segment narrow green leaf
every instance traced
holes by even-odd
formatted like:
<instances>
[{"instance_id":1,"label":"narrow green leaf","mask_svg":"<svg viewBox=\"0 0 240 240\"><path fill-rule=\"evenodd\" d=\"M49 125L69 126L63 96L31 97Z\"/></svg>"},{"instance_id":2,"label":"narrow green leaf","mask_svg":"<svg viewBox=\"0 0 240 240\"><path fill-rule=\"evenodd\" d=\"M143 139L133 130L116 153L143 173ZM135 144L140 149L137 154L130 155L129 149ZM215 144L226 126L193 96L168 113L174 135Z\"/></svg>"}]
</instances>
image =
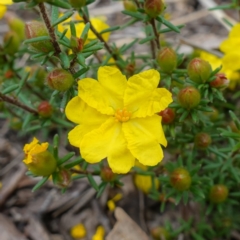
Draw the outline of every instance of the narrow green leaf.
<instances>
[{"instance_id":1,"label":"narrow green leaf","mask_svg":"<svg viewBox=\"0 0 240 240\"><path fill-rule=\"evenodd\" d=\"M16 84L12 85L8 87L5 88L2 92L2 94L7 94L12 92L19 88L19 84Z\"/></svg>"},{"instance_id":2,"label":"narrow green leaf","mask_svg":"<svg viewBox=\"0 0 240 240\"><path fill-rule=\"evenodd\" d=\"M34 192L44 185L47 181L49 177L49 176L45 177L44 177L33 187L32 192Z\"/></svg>"},{"instance_id":3,"label":"narrow green leaf","mask_svg":"<svg viewBox=\"0 0 240 240\"><path fill-rule=\"evenodd\" d=\"M139 41L139 44L143 44L151 41L155 39L155 36L151 36L147 37Z\"/></svg>"},{"instance_id":4,"label":"narrow green leaf","mask_svg":"<svg viewBox=\"0 0 240 240\"><path fill-rule=\"evenodd\" d=\"M59 10L57 6L52 6L51 11L51 22L53 22L57 21L57 20L59 17Z\"/></svg>"},{"instance_id":5,"label":"narrow green leaf","mask_svg":"<svg viewBox=\"0 0 240 240\"><path fill-rule=\"evenodd\" d=\"M105 33L114 31L120 29L120 26L116 26L112 27L105 29L100 32L100 34L104 34Z\"/></svg>"},{"instance_id":6,"label":"narrow green leaf","mask_svg":"<svg viewBox=\"0 0 240 240\"><path fill-rule=\"evenodd\" d=\"M54 27L59 24L63 22L69 18L74 14L74 11L69 11L67 12L62 16L55 21L52 25L52 27Z\"/></svg>"},{"instance_id":7,"label":"narrow green leaf","mask_svg":"<svg viewBox=\"0 0 240 240\"><path fill-rule=\"evenodd\" d=\"M78 78L89 70L89 67L85 68L83 68L73 75L76 80Z\"/></svg>"},{"instance_id":8,"label":"narrow green leaf","mask_svg":"<svg viewBox=\"0 0 240 240\"><path fill-rule=\"evenodd\" d=\"M88 23L90 22L86 23L84 28L80 36L80 38L86 40L88 33L88 32L90 28L90 23Z\"/></svg>"},{"instance_id":9,"label":"narrow green leaf","mask_svg":"<svg viewBox=\"0 0 240 240\"><path fill-rule=\"evenodd\" d=\"M180 33L180 29L176 26L172 24L172 23L168 21L162 16L159 16L155 19L160 22L166 26L170 29L175 32Z\"/></svg>"},{"instance_id":10,"label":"narrow green leaf","mask_svg":"<svg viewBox=\"0 0 240 240\"><path fill-rule=\"evenodd\" d=\"M106 182L102 182L99 187L99 188L96 198L99 198L101 196L105 189L107 185L107 183Z\"/></svg>"},{"instance_id":11,"label":"narrow green leaf","mask_svg":"<svg viewBox=\"0 0 240 240\"><path fill-rule=\"evenodd\" d=\"M61 52L59 55L60 59L62 63L62 65L64 69L68 69L70 66L70 62L68 56L65 52Z\"/></svg>"},{"instance_id":12,"label":"narrow green leaf","mask_svg":"<svg viewBox=\"0 0 240 240\"><path fill-rule=\"evenodd\" d=\"M98 186L96 182L91 174L87 174L87 177L89 182L93 188L97 191L99 191L99 190Z\"/></svg>"},{"instance_id":13,"label":"narrow green leaf","mask_svg":"<svg viewBox=\"0 0 240 240\"><path fill-rule=\"evenodd\" d=\"M43 41L48 41L52 39L48 36L41 36L39 37L33 38L25 40L24 43L25 44L33 43Z\"/></svg>"},{"instance_id":14,"label":"narrow green leaf","mask_svg":"<svg viewBox=\"0 0 240 240\"><path fill-rule=\"evenodd\" d=\"M76 37L77 35L76 34L76 30L75 25L73 21L70 21L70 25L71 35L72 36Z\"/></svg>"},{"instance_id":15,"label":"narrow green leaf","mask_svg":"<svg viewBox=\"0 0 240 240\"><path fill-rule=\"evenodd\" d=\"M62 165L64 163L70 159L74 156L75 156L75 152L70 152L63 157L58 160L58 166Z\"/></svg>"},{"instance_id":16,"label":"narrow green leaf","mask_svg":"<svg viewBox=\"0 0 240 240\"><path fill-rule=\"evenodd\" d=\"M69 163L64 165L64 168L69 169L83 162L85 160L79 156L78 158L77 158L73 161Z\"/></svg>"},{"instance_id":17,"label":"narrow green leaf","mask_svg":"<svg viewBox=\"0 0 240 240\"><path fill-rule=\"evenodd\" d=\"M125 10L121 12L124 14L130 16L139 20L145 20L145 16L143 14L136 12L134 12Z\"/></svg>"},{"instance_id":18,"label":"narrow green leaf","mask_svg":"<svg viewBox=\"0 0 240 240\"><path fill-rule=\"evenodd\" d=\"M28 73L25 73L19 84L19 87L17 91L16 96L18 96L22 88L26 82L30 74L30 72L26 72Z\"/></svg>"},{"instance_id":19,"label":"narrow green leaf","mask_svg":"<svg viewBox=\"0 0 240 240\"><path fill-rule=\"evenodd\" d=\"M48 2L52 5L60 7L65 9L69 9L72 8L70 4L69 4L64 0L48 0Z\"/></svg>"}]
</instances>

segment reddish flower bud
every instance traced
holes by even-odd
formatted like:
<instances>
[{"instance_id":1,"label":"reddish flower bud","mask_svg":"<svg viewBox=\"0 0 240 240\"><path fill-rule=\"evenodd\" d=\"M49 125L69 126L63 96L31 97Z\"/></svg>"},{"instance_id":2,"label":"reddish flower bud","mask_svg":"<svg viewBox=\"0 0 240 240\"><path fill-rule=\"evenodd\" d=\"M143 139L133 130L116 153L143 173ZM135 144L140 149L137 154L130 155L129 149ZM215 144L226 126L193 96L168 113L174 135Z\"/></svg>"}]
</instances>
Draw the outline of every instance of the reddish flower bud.
<instances>
[{"instance_id":1,"label":"reddish flower bud","mask_svg":"<svg viewBox=\"0 0 240 240\"><path fill-rule=\"evenodd\" d=\"M14 72L11 70L7 70L4 75L6 79L10 79L11 78L14 76Z\"/></svg>"},{"instance_id":2,"label":"reddish flower bud","mask_svg":"<svg viewBox=\"0 0 240 240\"><path fill-rule=\"evenodd\" d=\"M200 149L205 149L211 144L212 140L210 135L206 133L202 132L197 134L196 135L194 141L196 147Z\"/></svg>"},{"instance_id":3,"label":"reddish flower bud","mask_svg":"<svg viewBox=\"0 0 240 240\"><path fill-rule=\"evenodd\" d=\"M227 199L229 191L227 187L226 186L221 184L219 184L212 186L212 188L210 190L210 195L209 195L211 202L216 203L221 203L225 201Z\"/></svg>"},{"instance_id":4,"label":"reddish flower bud","mask_svg":"<svg viewBox=\"0 0 240 240\"><path fill-rule=\"evenodd\" d=\"M153 228L151 231L151 234L154 240L162 240L162 239L166 240L170 240L171 239L170 236L169 232L164 228L160 227L155 227L157 228Z\"/></svg>"},{"instance_id":5,"label":"reddish flower bud","mask_svg":"<svg viewBox=\"0 0 240 240\"><path fill-rule=\"evenodd\" d=\"M152 18L156 18L159 15L164 11L165 6L162 0L145 0L144 8L146 13Z\"/></svg>"},{"instance_id":6,"label":"reddish flower bud","mask_svg":"<svg viewBox=\"0 0 240 240\"><path fill-rule=\"evenodd\" d=\"M72 85L74 83L74 79L72 75L67 71L63 69L56 69L54 70L48 74L47 78L47 82L50 88L60 91L65 91L69 89Z\"/></svg>"},{"instance_id":7,"label":"reddish flower bud","mask_svg":"<svg viewBox=\"0 0 240 240\"><path fill-rule=\"evenodd\" d=\"M160 112L159 115L162 116L162 123L165 124L170 124L174 121L175 117L175 113L173 109L169 108L166 108L166 109Z\"/></svg>"},{"instance_id":8,"label":"reddish flower bud","mask_svg":"<svg viewBox=\"0 0 240 240\"><path fill-rule=\"evenodd\" d=\"M218 89L223 90L230 85L229 84L230 81L229 81L224 73L218 73L214 76L216 76L215 80L214 80L210 82L210 86Z\"/></svg>"},{"instance_id":9,"label":"reddish flower bud","mask_svg":"<svg viewBox=\"0 0 240 240\"><path fill-rule=\"evenodd\" d=\"M181 106L187 109L191 109L194 108L200 103L201 97L200 92L195 88L190 86L181 90L178 94L178 100Z\"/></svg>"},{"instance_id":10,"label":"reddish flower bud","mask_svg":"<svg viewBox=\"0 0 240 240\"><path fill-rule=\"evenodd\" d=\"M191 177L189 173L185 168L179 167L180 168L176 168L170 175L170 183L172 186L174 188L179 191L189 190L188 189L190 188L191 184Z\"/></svg>"},{"instance_id":11,"label":"reddish flower bud","mask_svg":"<svg viewBox=\"0 0 240 240\"><path fill-rule=\"evenodd\" d=\"M4 35L4 40L3 38L4 44L4 52L5 52L10 55L14 55L18 50L20 45L20 41L18 35L14 32L10 31L12 32L9 32Z\"/></svg>"},{"instance_id":12,"label":"reddish flower bud","mask_svg":"<svg viewBox=\"0 0 240 240\"><path fill-rule=\"evenodd\" d=\"M33 22L26 23L25 28L26 39L30 39L42 36L49 36L49 35L48 31L43 22L35 21L31 21ZM54 50L53 46L50 40L45 40L47 41L41 41L28 44L35 50L47 53Z\"/></svg>"},{"instance_id":13,"label":"reddish flower bud","mask_svg":"<svg viewBox=\"0 0 240 240\"><path fill-rule=\"evenodd\" d=\"M68 187L71 182L71 172L69 170L65 169L60 169L59 172L54 173L55 175L54 177L53 175L53 180L56 185L61 188L65 188Z\"/></svg>"},{"instance_id":14,"label":"reddish flower bud","mask_svg":"<svg viewBox=\"0 0 240 240\"><path fill-rule=\"evenodd\" d=\"M41 117L47 118L51 116L53 111L52 107L47 101L43 101L43 103L42 101L38 107L38 112Z\"/></svg>"},{"instance_id":15,"label":"reddish flower bud","mask_svg":"<svg viewBox=\"0 0 240 240\"><path fill-rule=\"evenodd\" d=\"M84 41L83 39L72 36L71 35L70 44L73 51L74 52L76 53L81 52L84 46Z\"/></svg>"},{"instance_id":16,"label":"reddish flower bud","mask_svg":"<svg viewBox=\"0 0 240 240\"><path fill-rule=\"evenodd\" d=\"M79 9L80 8L86 5L86 0L69 0L69 2L73 8Z\"/></svg>"},{"instance_id":17,"label":"reddish flower bud","mask_svg":"<svg viewBox=\"0 0 240 240\"><path fill-rule=\"evenodd\" d=\"M100 175L103 181L107 182L111 182L115 180L116 178L116 176L112 171L110 167L103 167L101 170L101 171Z\"/></svg>"},{"instance_id":18,"label":"reddish flower bud","mask_svg":"<svg viewBox=\"0 0 240 240\"><path fill-rule=\"evenodd\" d=\"M212 69L211 70L211 65L206 61L199 58L194 58L188 65L187 69L188 73L189 76L191 80L195 82L200 84L201 83L205 83L210 77Z\"/></svg>"},{"instance_id":19,"label":"reddish flower bud","mask_svg":"<svg viewBox=\"0 0 240 240\"><path fill-rule=\"evenodd\" d=\"M159 52L157 56L157 61L162 71L169 73L170 73L176 68L177 64L177 56L174 50L170 48L166 47L159 51Z\"/></svg>"},{"instance_id":20,"label":"reddish flower bud","mask_svg":"<svg viewBox=\"0 0 240 240\"><path fill-rule=\"evenodd\" d=\"M130 63L126 66L126 70L130 76L134 75L135 69L135 63Z\"/></svg>"},{"instance_id":21,"label":"reddish flower bud","mask_svg":"<svg viewBox=\"0 0 240 240\"><path fill-rule=\"evenodd\" d=\"M124 0L123 2L124 8L125 10L135 12L137 11L137 6L133 0Z\"/></svg>"}]
</instances>

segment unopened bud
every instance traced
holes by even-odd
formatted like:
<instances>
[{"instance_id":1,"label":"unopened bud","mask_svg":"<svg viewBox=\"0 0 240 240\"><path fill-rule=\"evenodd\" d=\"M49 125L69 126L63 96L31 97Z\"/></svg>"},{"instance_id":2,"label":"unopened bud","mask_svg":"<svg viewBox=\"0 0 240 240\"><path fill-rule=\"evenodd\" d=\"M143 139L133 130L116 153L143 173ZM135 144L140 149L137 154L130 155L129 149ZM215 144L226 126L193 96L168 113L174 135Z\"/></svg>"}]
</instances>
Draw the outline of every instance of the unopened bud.
<instances>
[{"instance_id":1,"label":"unopened bud","mask_svg":"<svg viewBox=\"0 0 240 240\"><path fill-rule=\"evenodd\" d=\"M25 23L20 19L16 17L10 16L8 17L7 18L7 22L9 26L10 29L17 34L21 41L22 40L25 38Z\"/></svg>"},{"instance_id":2,"label":"unopened bud","mask_svg":"<svg viewBox=\"0 0 240 240\"><path fill-rule=\"evenodd\" d=\"M224 185L220 184L219 184L212 186L212 187L210 191L210 195L209 195L211 202L216 203L221 203L225 201L227 199L229 192L228 188Z\"/></svg>"},{"instance_id":3,"label":"unopened bud","mask_svg":"<svg viewBox=\"0 0 240 240\"><path fill-rule=\"evenodd\" d=\"M125 0L123 1L124 9L128 11L135 12L137 11L137 7L136 3L132 0Z\"/></svg>"},{"instance_id":4,"label":"unopened bud","mask_svg":"<svg viewBox=\"0 0 240 240\"><path fill-rule=\"evenodd\" d=\"M72 85L74 83L74 79L72 75L67 71L63 69L56 69L54 70L48 74L47 78L47 82L50 88L60 91L65 91L69 89Z\"/></svg>"},{"instance_id":5,"label":"unopened bud","mask_svg":"<svg viewBox=\"0 0 240 240\"><path fill-rule=\"evenodd\" d=\"M44 101L40 103L38 107L38 112L41 117L46 118L50 117L51 116L53 111L52 106L46 101Z\"/></svg>"},{"instance_id":6,"label":"unopened bud","mask_svg":"<svg viewBox=\"0 0 240 240\"><path fill-rule=\"evenodd\" d=\"M187 69L188 73L189 76L191 80L195 82L200 84L201 83L205 83L210 77L212 71L211 66L208 62L199 58L194 58L188 65Z\"/></svg>"},{"instance_id":7,"label":"unopened bud","mask_svg":"<svg viewBox=\"0 0 240 240\"><path fill-rule=\"evenodd\" d=\"M144 8L146 13L152 18L156 18L159 15L164 11L165 6L162 0L145 0Z\"/></svg>"},{"instance_id":8,"label":"unopened bud","mask_svg":"<svg viewBox=\"0 0 240 240\"><path fill-rule=\"evenodd\" d=\"M79 9L80 8L86 5L86 0L69 0L69 2L73 8Z\"/></svg>"},{"instance_id":9,"label":"unopened bud","mask_svg":"<svg viewBox=\"0 0 240 240\"><path fill-rule=\"evenodd\" d=\"M227 87L229 86L230 81L229 81L224 73L218 73L214 76L216 77L215 80L214 80L210 82L210 86L218 89L223 90Z\"/></svg>"},{"instance_id":10,"label":"unopened bud","mask_svg":"<svg viewBox=\"0 0 240 240\"><path fill-rule=\"evenodd\" d=\"M212 140L210 135L206 133L202 132L197 134L196 135L194 141L196 147L200 149L205 149L211 144Z\"/></svg>"},{"instance_id":11,"label":"unopened bud","mask_svg":"<svg viewBox=\"0 0 240 240\"><path fill-rule=\"evenodd\" d=\"M20 45L20 41L18 36L15 32L11 31L11 32L6 33L3 40L4 40L4 50L7 54L12 55L14 55L18 50Z\"/></svg>"},{"instance_id":12,"label":"unopened bud","mask_svg":"<svg viewBox=\"0 0 240 240\"><path fill-rule=\"evenodd\" d=\"M170 73L176 68L177 64L177 56L174 50L170 48L166 47L159 51L159 52L157 56L157 61L162 71L167 72L165 73Z\"/></svg>"},{"instance_id":13,"label":"unopened bud","mask_svg":"<svg viewBox=\"0 0 240 240\"><path fill-rule=\"evenodd\" d=\"M35 21L31 21L33 22L26 23L25 28L25 32L27 40L28 39L30 39L43 36L49 36L48 30L43 22ZM28 44L35 50L47 53L54 50L53 46L50 40L45 40L47 41L41 41Z\"/></svg>"},{"instance_id":14,"label":"unopened bud","mask_svg":"<svg viewBox=\"0 0 240 240\"><path fill-rule=\"evenodd\" d=\"M181 90L178 94L178 100L180 104L183 108L190 109L194 108L200 103L201 97L200 92L195 88L190 86Z\"/></svg>"},{"instance_id":15,"label":"unopened bud","mask_svg":"<svg viewBox=\"0 0 240 240\"><path fill-rule=\"evenodd\" d=\"M74 52L76 53L81 52L84 46L84 41L83 39L72 36L71 35L70 44L73 51Z\"/></svg>"},{"instance_id":16,"label":"unopened bud","mask_svg":"<svg viewBox=\"0 0 240 240\"><path fill-rule=\"evenodd\" d=\"M170 235L168 231L164 228L160 227L155 227L157 228L153 228L151 231L151 234L154 240L162 240L162 239L166 240L170 240Z\"/></svg>"},{"instance_id":17,"label":"unopened bud","mask_svg":"<svg viewBox=\"0 0 240 240\"><path fill-rule=\"evenodd\" d=\"M191 181L192 183L191 177L189 173L185 168L179 167L180 168L176 168L170 175L170 183L172 186L174 188L179 191L184 191L189 189L191 185Z\"/></svg>"},{"instance_id":18,"label":"unopened bud","mask_svg":"<svg viewBox=\"0 0 240 240\"><path fill-rule=\"evenodd\" d=\"M126 67L126 69L127 73L131 76L134 75L135 69L135 63L129 63Z\"/></svg>"},{"instance_id":19,"label":"unopened bud","mask_svg":"<svg viewBox=\"0 0 240 240\"><path fill-rule=\"evenodd\" d=\"M175 113L173 109L169 108L166 108L166 109L160 112L159 115L162 116L162 123L165 124L170 124L174 121L175 117Z\"/></svg>"},{"instance_id":20,"label":"unopened bud","mask_svg":"<svg viewBox=\"0 0 240 240\"><path fill-rule=\"evenodd\" d=\"M107 182L111 182L115 180L116 178L116 174L113 173L110 167L103 167L101 170L101 171L100 175L103 181Z\"/></svg>"},{"instance_id":21,"label":"unopened bud","mask_svg":"<svg viewBox=\"0 0 240 240\"><path fill-rule=\"evenodd\" d=\"M71 182L71 172L69 170L65 169L60 169L59 171L55 173L54 180L54 185L55 183L58 187L62 188L64 188L68 187Z\"/></svg>"}]
</instances>

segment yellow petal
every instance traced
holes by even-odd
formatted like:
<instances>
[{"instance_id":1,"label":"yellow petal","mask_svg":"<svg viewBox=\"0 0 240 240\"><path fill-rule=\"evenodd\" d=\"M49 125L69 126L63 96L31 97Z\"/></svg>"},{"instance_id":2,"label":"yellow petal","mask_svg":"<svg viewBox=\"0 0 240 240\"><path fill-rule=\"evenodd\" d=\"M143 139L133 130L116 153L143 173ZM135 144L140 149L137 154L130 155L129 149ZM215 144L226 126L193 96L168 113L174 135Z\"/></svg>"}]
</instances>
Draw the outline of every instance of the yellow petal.
<instances>
[{"instance_id":1,"label":"yellow petal","mask_svg":"<svg viewBox=\"0 0 240 240\"><path fill-rule=\"evenodd\" d=\"M239 54L236 50L236 52L231 52L225 55L222 60L225 68L229 70L235 71L240 69L240 52Z\"/></svg>"},{"instance_id":2,"label":"yellow petal","mask_svg":"<svg viewBox=\"0 0 240 240\"><path fill-rule=\"evenodd\" d=\"M97 125L99 126L108 119L108 116L102 114L97 111L93 108L87 105L82 99L77 96L77 97L72 98L68 103L65 110L65 113L68 119L73 122L79 124L93 125Z\"/></svg>"},{"instance_id":3,"label":"yellow petal","mask_svg":"<svg viewBox=\"0 0 240 240\"><path fill-rule=\"evenodd\" d=\"M9 5L13 4L13 1L11 0L1 0L0 3L3 5Z\"/></svg>"},{"instance_id":4,"label":"yellow petal","mask_svg":"<svg viewBox=\"0 0 240 240\"><path fill-rule=\"evenodd\" d=\"M164 110L172 101L172 95L167 89L163 88L157 88L160 78L158 71L151 69L135 75L129 78L127 88L125 92L124 99L124 106L128 111L132 112L132 118L138 117L142 117L151 116L158 112Z\"/></svg>"},{"instance_id":5,"label":"yellow petal","mask_svg":"<svg viewBox=\"0 0 240 240\"><path fill-rule=\"evenodd\" d=\"M7 9L7 7L3 5L0 5L0 19L3 17Z\"/></svg>"},{"instance_id":6,"label":"yellow petal","mask_svg":"<svg viewBox=\"0 0 240 240\"><path fill-rule=\"evenodd\" d=\"M80 145L80 149L82 157L89 163L94 163L98 162L107 157L109 162L110 166L114 172L120 172L122 173L128 171L134 164L134 160L133 156L128 156L130 155L126 148L127 148L126 142L123 137L121 128L122 124L118 122L116 122L114 118L110 117L100 128L96 129L85 135ZM125 160L123 154L126 154L126 158Z\"/></svg>"},{"instance_id":7,"label":"yellow petal","mask_svg":"<svg viewBox=\"0 0 240 240\"><path fill-rule=\"evenodd\" d=\"M90 106L94 108L103 114L113 115L117 109L123 109L123 93L126 86L125 80L126 78L121 74L119 70L113 67L100 67L98 74L99 81L89 78L82 79L78 83L79 97Z\"/></svg>"},{"instance_id":8,"label":"yellow petal","mask_svg":"<svg viewBox=\"0 0 240 240\"><path fill-rule=\"evenodd\" d=\"M163 152L161 146L158 144L160 143L165 146L167 145L167 142L161 127L160 119L157 115L153 115L155 116L145 118L141 118L131 119L130 121L122 123L122 127L124 134L127 141L127 146L130 151L136 159L138 159L141 164L149 166L153 166L159 163L163 158Z\"/></svg>"},{"instance_id":9,"label":"yellow petal","mask_svg":"<svg viewBox=\"0 0 240 240\"><path fill-rule=\"evenodd\" d=\"M229 38L239 38L240 27L240 23L239 23L235 25L234 25L231 30L229 34Z\"/></svg>"},{"instance_id":10,"label":"yellow petal","mask_svg":"<svg viewBox=\"0 0 240 240\"><path fill-rule=\"evenodd\" d=\"M220 46L220 50L225 53L227 54L231 52L235 52L235 50L239 48L240 42L240 37L238 38L233 38L227 39L222 42Z\"/></svg>"},{"instance_id":11,"label":"yellow petal","mask_svg":"<svg viewBox=\"0 0 240 240\"><path fill-rule=\"evenodd\" d=\"M222 60L216 56L212 54L202 51L200 54L200 58L208 62L209 62L209 63L214 70L222 65Z\"/></svg>"}]
</instances>

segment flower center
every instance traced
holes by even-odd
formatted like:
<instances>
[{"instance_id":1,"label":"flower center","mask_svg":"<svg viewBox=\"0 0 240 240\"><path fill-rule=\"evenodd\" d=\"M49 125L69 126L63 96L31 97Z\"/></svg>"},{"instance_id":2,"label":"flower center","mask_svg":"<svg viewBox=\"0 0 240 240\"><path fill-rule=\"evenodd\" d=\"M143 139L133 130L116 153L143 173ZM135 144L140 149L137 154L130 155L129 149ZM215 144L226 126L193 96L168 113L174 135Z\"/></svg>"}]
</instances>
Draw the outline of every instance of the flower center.
<instances>
[{"instance_id":1,"label":"flower center","mask_svg":"<svg viewBox=\"0 0 240 240\"><path fill-rule=\"evenodd\" d=\"M123 122L125 122L129 120L131 116L131 113L125 109L120 109L116 111L115 114L116 121Z\"/></svg>"}]
</instances>

